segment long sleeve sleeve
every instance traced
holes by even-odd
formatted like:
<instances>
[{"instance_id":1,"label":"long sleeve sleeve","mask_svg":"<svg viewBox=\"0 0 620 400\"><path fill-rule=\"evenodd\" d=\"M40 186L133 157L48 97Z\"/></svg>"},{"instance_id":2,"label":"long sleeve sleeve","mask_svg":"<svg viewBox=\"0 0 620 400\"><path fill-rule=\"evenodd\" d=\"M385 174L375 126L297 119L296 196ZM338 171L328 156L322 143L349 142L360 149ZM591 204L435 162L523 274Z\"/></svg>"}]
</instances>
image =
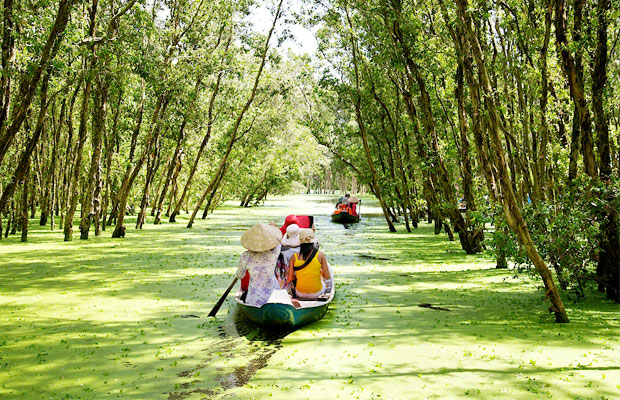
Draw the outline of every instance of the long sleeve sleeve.
<instances>
[{"instance_id":1,"label":"long sleeve sleeve","mask_svg":"<svg viewBox=\"0 0 620 400\"><path fill-rule=\"evenodd\" d=\"M240 259L236 273L237 278L242 279L243 279L246 273L248 265L248 261L249 255L245 251L243 254L242 252Z\"/></svg>"}]
</instances>

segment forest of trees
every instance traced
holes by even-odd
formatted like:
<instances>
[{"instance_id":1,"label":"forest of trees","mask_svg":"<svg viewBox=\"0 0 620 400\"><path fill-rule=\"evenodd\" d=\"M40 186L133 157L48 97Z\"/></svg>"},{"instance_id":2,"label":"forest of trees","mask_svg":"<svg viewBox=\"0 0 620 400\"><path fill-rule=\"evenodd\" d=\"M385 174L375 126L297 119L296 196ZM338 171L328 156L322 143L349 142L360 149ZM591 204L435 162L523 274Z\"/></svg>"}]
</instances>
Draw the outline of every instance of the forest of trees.
<instances>
[{"instance_id":1,"label":"forest of trees","mask_svg":"<svg viewBox=\"0 0 620 400\"><path fill-rule=\"evenodd\" d=\"M83 240L110 227L112 237L125 236L125 213L137 213L136 228L141 228L150 214L157 225L167 218L171 223L182 210L191 212L190 227L198 214L203 218L225 199L239 198L245 206L259 202L269 193L286 193L294 182L315 179L327 165L325 157L318 147L304 145L313 139L306 128L298 126L295 110L301 110L302 95L295 89L300 76L309 74L309 59L290 54L285 58L276 48L275 28L285 13L282 3L274 5L270 31L263 35L253 31L247 18L252 2L222 1L116 1L112 0L27 2L3 1L1 130L0 135L0 168L2 179L0 206L4 236L21 230L23 241L27 240L27 219L39 211L41 224L64 230L64 240L72 240L75 224Z\"/></svg>"},{"instance_id":2,"label":"forest of trees","mask_svg":"<svg viewBox=\"0 0 620 400\"><path fill-rule=\"evenodd\" d=\"M255 2L224 0L2 0L2 71L0 85L0 224L4 237L19 232L27 240L27 220L37 215L41 224L63 230L65 240L72 240L75 224L83 240L108 228L112 237L125 236L125 214L137 213L136 229L147 223L175 222L179 213L189 212L188 227L226 200L237 199L243 207L258 203L269 194L287 193L292 188L321 191L367 188L378 199L390 232L402 223L409 233L425 218L471 255L488 248L496 255L498 269L507 267L508 260L532 266L542 280L557 322L569 321L557 285L582 297L586 286L594 284L611 299L620 303L619 183L620 159L620 4L606 0L447 1L353 0L304 1L304 13L292 15L285 0L267 2L272 16L267 33L256 33L247 17ZM314 30L319 44L316 57L300 56L277 48L287 35L276 28L292 17Z\"/></svg>"},{"instance_id":3,"label":"forest of trees","mask_svg":"<svg viewBox=\"0 0 620 400\"><path fill-rule=\"evenodd\" d=\"M320 55L328 62L318 86L320 95L315 105L323 114L312 113L307 122L318 141L327 146L335 157L355 170L378 199L390 230L403 217L407 231L417 226L423 207L428 207L438 234L443 228L452 241L456 234L465 253L479 253L485 246L494 249L498 267L507 267L507 258L533 266L541 278L557 322L569 321L550 268L554 270L560 286L582 296L586 285L593 283L611 299L620 302L620 248L618 227L620 150L620 58L618 49L620 6L608 0L586 2L581 0L505 1L409 1L396 0L344 1L330 2L311 16L320 22ZM495 227L485 240L485 224Z\"/></svg>"}]
</instances>

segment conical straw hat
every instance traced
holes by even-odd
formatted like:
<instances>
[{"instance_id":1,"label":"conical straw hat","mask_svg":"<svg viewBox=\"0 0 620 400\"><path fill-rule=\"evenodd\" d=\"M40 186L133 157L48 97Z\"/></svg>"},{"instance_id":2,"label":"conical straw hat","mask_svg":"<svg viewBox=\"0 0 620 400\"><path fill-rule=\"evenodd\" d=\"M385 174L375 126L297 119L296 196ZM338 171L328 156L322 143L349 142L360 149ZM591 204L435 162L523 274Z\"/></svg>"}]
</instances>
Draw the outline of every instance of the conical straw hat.
<instances>
[{"instance_id":1,"label":"conical straw hat","mask_svg":"<svg viewBox=\"0 0 620 400\"><path fill-rule=\"evenodd\" d=\"M299 237L300 243L314 243L316 242L316 238L315 234L313 230L309 228L304 228L300 230Z\"/></svg>"},{"instance_id":2,"label":"conical straw hat","mask_svg":"<svg viewBox=\"0 0 620 400\"><path fill-rule=\"evenodd\" d=\"M349 203L357 203L359 202L359 198L356 196L351 196L349 199Z\"/></svg>"},{"instance_id":3,"label":"conical straw hat","mask_svg":"<svg viewBox=\"0 0 620 400\"><path fill-rule=\"evenodd\" d=\"M246 231L241 238L241 242L242 246L251 251L256 252L262 252L275 248L280 242L283 236L278 228L264 223L259 223Z\"/></svg>"}]
</instances>

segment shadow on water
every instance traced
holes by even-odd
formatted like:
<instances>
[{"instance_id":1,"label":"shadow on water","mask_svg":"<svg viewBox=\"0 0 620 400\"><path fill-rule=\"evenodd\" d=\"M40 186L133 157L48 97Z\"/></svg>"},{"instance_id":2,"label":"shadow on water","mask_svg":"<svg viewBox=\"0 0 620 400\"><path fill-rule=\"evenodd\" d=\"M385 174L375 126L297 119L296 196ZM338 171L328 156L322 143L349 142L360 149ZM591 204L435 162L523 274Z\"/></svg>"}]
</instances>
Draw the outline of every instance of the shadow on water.
<instances>
[{"instance_id":1,"label":"shadow on water","mask_svg":"<svg viewBox=\"0 0 620 400\"><path fill-rule=\"evenodd\" d=\"M203 389L199 388L185 391L177 391L169 393L169 400L182 400L199 393L204 398L212 398L219 396L232 389L245 386L258 371L267 366L270 358L282 348L282 340L293 330L264 329L245 319L236 304L226 318L216 328L219 339L203 350L205 356L199 364L178 374L179 377L189 377L196 376L199 370L212 367L218 360L225 359L240 358L246 360L243 365L233 367L232 370L216 367L215 381L218 387L211 389ZM189 389L197 380L180 385L179 389Z\"/></svg>"}]
</instances>

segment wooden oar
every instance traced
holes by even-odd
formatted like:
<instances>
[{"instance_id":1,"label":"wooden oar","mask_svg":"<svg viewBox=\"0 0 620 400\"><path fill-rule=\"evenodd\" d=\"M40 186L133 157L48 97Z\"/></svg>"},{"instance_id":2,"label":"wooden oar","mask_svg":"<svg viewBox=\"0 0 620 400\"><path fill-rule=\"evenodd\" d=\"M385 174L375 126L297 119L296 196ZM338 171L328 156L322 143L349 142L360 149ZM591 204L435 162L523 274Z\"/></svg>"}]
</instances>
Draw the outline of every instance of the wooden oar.
<instances>
[{"instance_id":1,"label":"wooden oar","mask_svg":"<svg viewBox=\"0 0 620 400\"><path fill-rule=\"evenodd\" d=\"M221 297L208 315L210 317L215 317L221 306L232 289L236 283L238 279L236 276L223 295Z\"/></svg>"}]
</instances>

